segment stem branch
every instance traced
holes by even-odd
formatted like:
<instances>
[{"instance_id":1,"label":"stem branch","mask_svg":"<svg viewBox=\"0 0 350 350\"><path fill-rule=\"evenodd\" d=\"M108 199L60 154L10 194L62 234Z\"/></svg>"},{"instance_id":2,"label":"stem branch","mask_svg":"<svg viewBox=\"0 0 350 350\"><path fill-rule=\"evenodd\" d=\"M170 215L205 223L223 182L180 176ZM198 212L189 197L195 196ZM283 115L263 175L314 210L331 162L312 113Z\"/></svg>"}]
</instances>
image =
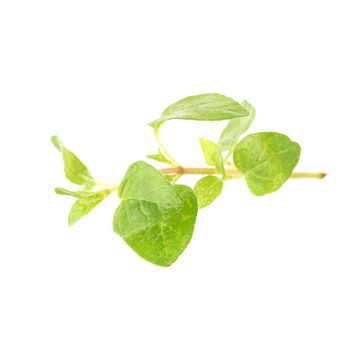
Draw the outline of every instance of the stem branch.
<instances>
[{"instance_id":1,"label":"stem branch","mask_svg":"<svg viewBox=\"0 0 350 350\"><path fill-rule=\"evenodd\" d=\"M158 127L154 129L154 131L155 137L159 146L159 147L164 155L165 155L172 164L173 165L177 167L180 167L179 163L174 159L166 149L162 143L160 139L159 134L160 127Z\"/></svg>"}]
</instances>

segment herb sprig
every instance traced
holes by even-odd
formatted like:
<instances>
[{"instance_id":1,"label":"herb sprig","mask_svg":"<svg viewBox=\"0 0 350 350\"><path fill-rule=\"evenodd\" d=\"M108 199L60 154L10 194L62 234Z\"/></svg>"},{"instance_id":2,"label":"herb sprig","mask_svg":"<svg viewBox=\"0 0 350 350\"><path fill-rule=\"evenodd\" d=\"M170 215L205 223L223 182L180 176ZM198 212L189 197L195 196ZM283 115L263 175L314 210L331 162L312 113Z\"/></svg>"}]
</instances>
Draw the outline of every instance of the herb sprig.
<instances>
[{"instance_id":1,"label":"herb sprig","mask_svg":"<svg viewBox=\"0 0 350 350\"><path fill-rule=\"evenodd\" d=\"M159 148L156 154L147 155L149 159L168 165L165 169L157 169L143 161L134 162L128 169L120 184L102 184L94 179L87 167L74 153L67 149L58 136L52 136L51 141L62 154L65 175L73 184L80 185L80 189L76 191L59 188L54 189L57 194L71 196L75 198L68 217L68 225L73 225L112 193L117 191L120 201L113 218L113 228L138 255L148 261L160 266L169 266L174 263L190 242L194 230L198 209L206 207L215 201L222 191L226 180L244 178L250 191L258 197L277 191L288 179L299 178L310 178L321 179L325 177L325 173L316 173L292 172L299 161L301 147L285 135L274 132L260 132L249 135L241 139L255 118L255 109L247 100L240 103L223 95L211 93L187 97L167 107L159 118L149 124L153 129ZM217 142L201 138L200 143L205 161L209 167L197 168L182 167L165 148L160 139L160 128L166 122L173 119L182 120L211 121L229 120ZM195 185L193 191L189 186L176 184L183 175L203 175Z\"/></svg>"}]
</instances>

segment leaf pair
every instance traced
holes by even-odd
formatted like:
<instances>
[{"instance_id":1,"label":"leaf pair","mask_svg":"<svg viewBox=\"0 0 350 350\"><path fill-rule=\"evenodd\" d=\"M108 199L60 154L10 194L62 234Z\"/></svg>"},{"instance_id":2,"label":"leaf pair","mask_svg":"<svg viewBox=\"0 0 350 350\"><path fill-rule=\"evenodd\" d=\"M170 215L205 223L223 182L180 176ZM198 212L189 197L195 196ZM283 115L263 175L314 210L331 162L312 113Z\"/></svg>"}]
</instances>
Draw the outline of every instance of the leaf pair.
<instances>
[{"instance_id":1,"label":"leaf pair","mask_svg":"<svg viewBox=\"0 0 350 350\"><path fill-rule=\"evenodd\" d=\"M289 178L299 160L301 151L299 144L290 140L287 136L279 133L269 132L260 132L247 136L235 146L233 157L234 164L246 181L251 192L255 195L260 196L274 192L280 188ZM195 186L194 191L197 196L199 203L199 208L203 208L211 203L218 197L221 192L223 184L222 180L214 176L206 176L198 181ZM218 168L217 163L215 163L217 170L221 172Z\"/></svg>"},{"instance_id":2,"label":"leaf pair","mask_svg":"<svg viewBox=\"0 0 350 350\"><path fill-rule=\"evenodd\" d=\"M211 204L221 193L223 186L223 180L215 176L210 175L202 178L196 183L194 188L194 192L197 198L199 208L203 208ZM203 138L199 138L202 150L206 163L210 166L214 166L219 173L225 178L226 174L224 163L221 150L219 145L212 141Z\"/></svg>"},{"instance_id":3,"label":"leaf pair","mask_svg":"<svg viewBox=\"0 0 350 350\"><path fill-rule=\"evenodd\" d=\"M109 190L102 190L94 192L90 191L78 191L74 192L61 188L55 188L55 193L62 195L68 195L77 198L77 199L73 204L69 213L68 218L68 223L71 227L74 224L84 216L86 215L108 196L112 192Z\"/></svg>"},{"instance_id":4,"label":"leaf pair","mask_svg":"<svg viewBox=\"0 0 350 350\"><path fill-rule=\"evenodd\" d=\"M246 100L240 104L241 109L247 111L242 115L235 115L229 120L228 124L223 131L220 137L218 144L212 141L200 137L200 142L206 162L209 166L214 166L219 173L225 177L226 176L225 165L222 153L227 150L231 154L239 138L249 127L253 121L255 116L255 108ZM205 176L196 183L194 190L198 200L199 208L203 208L211 204L221 193L223 186L223 181L215 176ZM236 101L235 104L239 104Z\"/></svg>"},{"instance_id":5,"label":"leaf pair","mask_svg":"<svg viewBox=\"0 0 350 350\"><path fill-rule=\"evenodd\" d=\"M173 185L157 170L142 160L131 165L127 171L118 191L120 197L122 201L115 213L113 224L114 229L136 253L148 261L161 266L168 266L175 262L191 240L197 214L197 200L193 192L189 187L182 185Z\"/></svg>"},{"instance_id":6,"label":"leaf pair","mask_svg":"<svg viewBox=\"0 0 350 350\"><path fill-rule=\"evenodd\" d=\"M291 140L285 135L273 132L261 132L253 134L247 136L238 143L240 136L246 132L254 120L256 113L255 109L248 101L244 100L240 105L250 113L247 116L239 118L234 118L230 120L220 136L218 143L222 151L226 151L233 154L233 158L234 164L244 177L251 192L259 196L274 192L280 188L288 179L299 160L301 150L299 145Z\"/></svg>"},{"instance_id":7,"label":"leaf pair","mask_svg":"<svg viewBox=\"0 0 350 350\"><path fill-rule=\"evenodd\" d=\"M77 198L77 199L72 206L68 216L68 224L71 226L97 206L105 198L112 192L111 189L107 189L96 191L93 190L96 185L96 183L85 164L72 152L66 148L58 136L52 136L51 140L55 147L61 152L64 164L64 170L66 178L75 184L81 185L81 190L77 191L72 191L61 188L56 188L55 190L57 194L71 196Z\"/></svg>"}]
</instances>

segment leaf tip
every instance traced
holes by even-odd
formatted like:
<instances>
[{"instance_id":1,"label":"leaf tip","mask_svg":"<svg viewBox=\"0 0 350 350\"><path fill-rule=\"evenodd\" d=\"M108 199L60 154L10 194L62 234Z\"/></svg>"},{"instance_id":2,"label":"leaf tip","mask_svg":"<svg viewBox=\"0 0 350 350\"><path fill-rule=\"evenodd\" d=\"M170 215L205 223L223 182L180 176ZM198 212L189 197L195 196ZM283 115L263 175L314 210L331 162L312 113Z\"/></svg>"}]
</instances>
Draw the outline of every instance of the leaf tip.
<instances>
[{"instance_id":1,"label":"leaf tip","mask_svg":"<svg viewBox=\"0 0 350 350\"><path fill-rule=\"evenodd\" d=\"M50 139L52 143L56 148L57 149L60 151L62 151L63 147L64 147L62 142L60 138L56 135L52 135Z\"/></svg>"},{"instance_id":2,"label":"leaf tip","mask_svg":"<svg viewBox=\"0 0 350 350\"><path fill-rule=\"evenodd\" d=\"M70 221L68 218L68 226L71 227L77 222L75 221Z\"/></svg>"},{"instance_id":3,"label":"leaf tip","mask_svg":"<svg viewBox=\"0 0 350 350\"><path fill-rule=\"evenodd\" d=\"M204 146L204 145L208 140L206 138L200 137L198 139L202 147Z\"/></svg>"},{"instance_id":4,"label":"leaf tip","mask_svg":"<svg viewBox=\"0 0 350 350\"><path fill-rule=\"evenodd\" d=\"M55 193L58 194L62 194L62 192L61 188L57 187L55 187L54 190Z\"/></svg>"},{"instance_id":5,"label":"leaf tip","mask_svg":"<svg viewBox=\"0 0 350 350\"><path fill-rule=\"evenodd\" d=\"M147 125L156 130L159 129L163 122L161 121L159 120L161 119L157 119L151 122L147 123Z\"/></svg>"},{"instance_id":6,"label":"leaf tip","mask_svg":"<svg viewBox=\"0 0 350 350\"><path fill-rule=\"evenodd\" d=\"M68 226L71 227L79 220L79 217L75 216L77 215L72 215L71 211L70 214L68 216Z\"/></svg>"}]
</instances>

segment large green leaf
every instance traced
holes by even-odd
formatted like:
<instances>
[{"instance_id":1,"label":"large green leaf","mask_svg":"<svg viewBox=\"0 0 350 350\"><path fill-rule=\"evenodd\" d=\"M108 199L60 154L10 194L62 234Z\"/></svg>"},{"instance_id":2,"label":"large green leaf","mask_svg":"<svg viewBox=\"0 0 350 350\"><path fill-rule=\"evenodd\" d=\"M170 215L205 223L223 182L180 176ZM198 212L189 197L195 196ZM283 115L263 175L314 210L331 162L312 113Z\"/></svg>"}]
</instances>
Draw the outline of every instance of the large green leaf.
<instances>
[{"instance_id":1,"label":"large green leaf","mask_svg":"<svg viewBox=\"0 0 350 350\"><path fill-rule=\"evenodd\" d=\"M220 146L222 151L228 150L232 150L236 144L240 136L249 128L253 121L256 113L255 109L248 101L244 100L241 104L249 113L249 115L244 117L231 119L223 131L219 139L218 143Z\"/></svg>"},{"instance_id":2,"label":"large green leaf","mask_svg":"<svg viewBox=\"0 0 350 350\"><path fill-rule=\"evenodd\" d=\"M220 94L214 93L210 93L187 97L180 100L166 108L163 112L161 118L154 121L149 124L151 127L158 128L164 121L175 119L180 119L204 121L213 121L226 120L234 118L247 116L249 113L241 104L230 98Z\"/></svg>"},{"instance_id":3,"label":"large green leaf","mask_svg":"<svg viewBox=\"0 0 350 350\"><path fill-rule=\"evenodd\" d=\"M203 154L207 164L216 168L220 174L225 175L224 161L223 160L221 151L219 145L218 145L212 141L208 140L204 138L199 138L202 149Z\"/></svg>"},{"instance_id":4,"label":"large green leaf","mask_svg":"<svg viewBox=\"0 0 350 350\"><path fill-rule=\"evenodd\" d=\"M131 204L129 200L121 203L115 214L114 221L114 228L124 239L129 246L140 256L148 261L161 266L168 266L174 263L187 246L192 237L197 213L197 201L193 192L189 187L182 185L176 185L175 187L183 204L180 209L158 207L153 203L132 200Z\"/></svg>"},{"instance_id":5,"label":"large green leaf","mask_svg":"<svg viewBox=\"0 0 350 350\"><path fill-rule=\"evenodd\" d=\"M280 188L283 184L290 176L299 159L301 150L299 144L292 141L286 136L280 133L268 132L260 132L247 136L236 145L234 152L234 163L237 168L244 176L250 191L254 194L259 196L273 192Z\"/></svg>"},{"instance_id":6,"label":"large green leaf","mask_svg":"<svg viewBox=\"0 0 350 350\"><path fill-rule=\"evenodd\" d=\"M219 177L209 175L202 178L197 182L194 188L194 192L197 198L198 202L198 207L203 208L211 204L220 194L222 190L223 186L223 182Z\"/></svg>"},{"instance_id":7,"label":"large green leaf","mask_svg":"<svg viewBox=\"0 0 350 350\"><path fill-rule=\"evenodd\" d=\"M72 183L85 186L90 187L94 184L94 180L85 164L72 152L66 148L58 136L52 136L51 140L54 146L61 152L64 164L64 169L65 175Z\"/></svg>"},{"instance_id":8,"label":"large green leaf","mask_svg":"<svg viewBox=\"0 0 350 350\"><path fill-rule=\"evenodd\" d=\"M197 200L193 192L189 187L182 185L173 186L167 179L151 166L143 162L135 162L128 170L122 183L124 188L120 191L122 201L115 213L113 223L114 229L138 255L152 263L162 266L168 266L175 262L191 240L197 213Z\"/></svg>"}]
</instances>

